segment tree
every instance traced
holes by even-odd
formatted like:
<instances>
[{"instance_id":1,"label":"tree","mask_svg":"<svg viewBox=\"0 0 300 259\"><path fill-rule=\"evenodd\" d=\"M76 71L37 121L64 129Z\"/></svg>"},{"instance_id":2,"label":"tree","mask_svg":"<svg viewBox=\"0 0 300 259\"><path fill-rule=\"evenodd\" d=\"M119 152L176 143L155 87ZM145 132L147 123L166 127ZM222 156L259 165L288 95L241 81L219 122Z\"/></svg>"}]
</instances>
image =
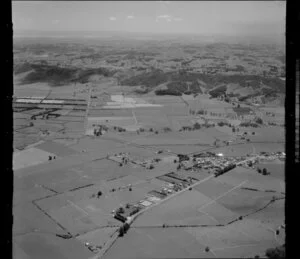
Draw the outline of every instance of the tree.
<instances>
[{"instance_id":1,"label":"tree","mask_svg":"<svg viewBox=\"0 0 300 259\"><path fill-rule=\"evenodd\" d=\"M122 237L124 236L124 231L125 233L124 228L122 225L119 229L119 236Z\"/></svg>"},{"instance_id":2,"label":"tree","mask_svg":"<svg viewBox=\"0 0 300 259\"><path fill-rule=\"evenodd\" d=\"M259 118L256 118L255 122L258 124L263 124L263 120L262 119L258 117Z\"/></svg>"},{"instance_id":3,"label":"tree","mask_svg":"<svg viewBox=\"0 0 300 259\"><path fill-rule=\"evenodd\" d=\"M268 257L266 258L275 259L284 259L285 257L285 245L282 245L284 246L273 248L267 249L265 255Z\"/></svg>"},{"instance_id":4,"label":"tree","mask_svg":"<svg viewBox=\"0 0 300 259\"><path fill-rule=\"evenodd\" d=\"M171 128L167 127L165 127L163 128L164 132L171 132L172 131Z\"/></svg>"},{"instance_id":5,"label":"tree","mask_svg":"<svg viewBox=\"0 0 300 259\"><path fill-rule=\"evenodd\" d=\"M193 126L195 130L197 130L201 129L201 126L197 121Z\"/></svg>"},{"instance_id":6,"label":"tree","mask_svg":"<svg viewBox=\"0 0 300 259\"><path fill-rule=\"evenodd\" d=\"M265 168L263 168L262 173L263 175L267 175L267 169Z\"/></svg>"}]
</instances>

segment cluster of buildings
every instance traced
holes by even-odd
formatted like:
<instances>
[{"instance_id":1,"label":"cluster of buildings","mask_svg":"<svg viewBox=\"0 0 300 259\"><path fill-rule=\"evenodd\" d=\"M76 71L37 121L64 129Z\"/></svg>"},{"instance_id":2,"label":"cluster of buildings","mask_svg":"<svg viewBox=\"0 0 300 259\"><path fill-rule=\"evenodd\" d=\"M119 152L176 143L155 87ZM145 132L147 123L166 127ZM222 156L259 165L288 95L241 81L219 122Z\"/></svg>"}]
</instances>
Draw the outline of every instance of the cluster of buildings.
<instances>
[{"instance_id":1,"label":"cluster of buildings","mask_svg":"<svg viewBox=\"0 0 300 259\"><path fill-rule=\"evenodd\" d=\"M93 135L96 136L100 136L106 133L108 129L105 125L93 125Z\"/></svg>"},{"instance_id":2,"label":"cluster of buildings","mask_svg":"<svg viewBox=\"0 0 300 259\"><path fill-rule=\"evenodd\" d=\"M286 156L286 153L281 151L276 151L278 152L260 152L260 158L266 160L274 160L276 159L285 160Z\"/></svg>"},{"instance_id":3,"label":"cluster of buildings","mask_svg":"<svg viewBox=\"0 0 300 259\"><path fill-rule=\"evenodd\" d=\"M114 218L124 223L132 221L132 217L140 211L156 203L157 203L166 198L170 195L180 191L190 186L198 181L198 179L191 177L184 177L173 172L156 177L158 179L165 182L165 187L155 189L148 192L145 198L141 200L134 204L127 204L112 211Z\"/></svg>"},{"instance_id":4,"label":"cluster of buildings","mask_svg":"<svg viewBox=\"0 0 300 259\"><path fill-rule=\"evenodd\" d=\"M129 162L138 165L147 169L153 169L155 164L161 161L161 159L159 158L155 158L151 159L143 160L134 159L130 158L129 153L118 153L120 154L115 154L111 156L108 156L109 159L114 161L120 163L120 165L126 164ZM160 153L161 152L157 153L160 154Z\"/></svg>"},{"instance_id":5,"label":"cluster of buildings","mask_svg":"<svg viewBox=\"0 0 300 259\"><path fill-rule=\"evenodd\" d=\"M242 157L224 157L222 153L202 152L203 153L187 155L178 154L178 159L174 160L174 163L178 163L178 169L182 169L186 171L192 170L192 173L186 173L178 171L176 172L170 172L155 178L165 183L163 186L149 191L143 199L133 204L129 203L114 210L112 212L113 217L123 223L122 227L120 229L120 235L123 235L129 227L135 215L144 210L148 207L158 203L173 194L185 189L192 190L192 186L199 181L197 174L200 170L198 169L207 169L209 173L213 172L215 177L217 177L233 169L238 165L241 165L247 167L251 167L261 159L266 159L285 158L285 152L271 152L273 153L262 152L258 155L249 155ZM114 158L124 163L124 161L130 161L129 154L127 153L121 153L114 156ZM132 191L131 185L128 191Z\"/></svg>"},{"instance_id":6,"label":"cluster of buildings","mask_svg":"<svg viewBox=\"0 0 300 259\"><path fill-rule=\"evenodd\" d=\"M221 153L206 152L204 153L197 154L191 155L184 155L179 158L179 162L178 169L193 170L199 170L199 169L203 170L214 171L216 172L222 170L228 166L235 164L239 162L244 159L241 157L226 157Z\"/></svg>"}]
</instances>

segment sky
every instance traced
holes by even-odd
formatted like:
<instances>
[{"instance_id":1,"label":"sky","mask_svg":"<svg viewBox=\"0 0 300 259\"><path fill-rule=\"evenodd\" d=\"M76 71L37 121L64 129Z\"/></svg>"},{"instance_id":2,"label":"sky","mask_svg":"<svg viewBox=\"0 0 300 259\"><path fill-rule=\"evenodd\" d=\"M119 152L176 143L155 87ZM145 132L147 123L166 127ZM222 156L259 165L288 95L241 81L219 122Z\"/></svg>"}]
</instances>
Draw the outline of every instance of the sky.
<instances>
[{"instance_id":1,"label":"sky","mask_svg":"<svg viewBox=\"0 0 300 259\"><path fill-rule=\"evenodd\" d=\"M219 33L228 34L251 33L255 34L274 33L284 33L285 25L286 3L283 1L90 1L12 1L12 17L14 31L34 30L39 31L112 31L135 32L158 33L177 33L210 34Z\"/></svg>"}]
</instances>

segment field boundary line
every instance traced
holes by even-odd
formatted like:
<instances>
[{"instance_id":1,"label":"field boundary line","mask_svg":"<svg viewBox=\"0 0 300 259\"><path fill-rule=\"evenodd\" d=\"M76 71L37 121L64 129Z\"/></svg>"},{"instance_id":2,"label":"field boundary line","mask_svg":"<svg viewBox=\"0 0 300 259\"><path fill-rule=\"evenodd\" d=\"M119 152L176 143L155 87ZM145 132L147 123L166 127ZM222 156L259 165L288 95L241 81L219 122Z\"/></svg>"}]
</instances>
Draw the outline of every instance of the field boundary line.
<instances>
[{"instance_id":1,"label":"field boundary line","mask_svg":"<svg viewBox=\"0 0 300 259\"><path fill-rule=\"evenodd\" d=\"M83 212L85 215L89 215L86 211L71 201L69 200L66 201L69 203L77 209Z\"/></svg>"},{"instance_id":2,"label":"field boundary line","mask_svg":"<svg viewBox=\"0 0 300 259\"><path fill-rule=\"evenodd\" d=\"M226 195L232 191L238 188L247 182L249 180L246 180L244 181L238 185L227 191L221 195L207 203L203 205L199 208L198 207L198 211L203 212L200 210L215 202L220 198L224 197Z\"/></svg>"},{"instance_id":3,"label":"field boundary line","mask_svg":"<svg viewBox=\"0 0 300 259\"><path fill-rule=\"evenodd\" d=\"M231 249L235 248L244 247L257 246L262 244L248 244L246 245L232 246L225 247L212 249L211 251L215 252L213 251L215 251L227 249Z\"/></svg>"}]
</instances>

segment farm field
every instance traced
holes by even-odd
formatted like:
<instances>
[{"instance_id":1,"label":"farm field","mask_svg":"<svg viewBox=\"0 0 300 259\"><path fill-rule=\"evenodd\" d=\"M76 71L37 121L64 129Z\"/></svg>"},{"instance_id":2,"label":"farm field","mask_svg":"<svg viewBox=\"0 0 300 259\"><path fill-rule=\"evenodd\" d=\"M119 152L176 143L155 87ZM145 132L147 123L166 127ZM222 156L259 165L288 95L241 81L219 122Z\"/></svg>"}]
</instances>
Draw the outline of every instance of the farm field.
<instances>
[{"instance_id":1,"label":"farm field","mask_svg":"<svg viewBox=\"0 0 300 259\"><path fill-rule=\"evenodd\" d=\"M34 136L40 130L47 130L53 133L52 137L39 137L39 141L30 148L15 153L16 189L14 196L15 213L20 214L23 210L25 215L16 217L14 232L16 236L34 228L39 229L28 240L16 239L16 252L38 258L39 254L33 255L27 250L38 236L43 236L41 240L47 240L45 247L59 246L62 241L48 240L45 231L55 234L76 236L69 245L80 244L77 248L78 252L73 258L85 257L92 252L83 244L104 247L116 230L121 226L121 222L113 218L111 212L120 205L133 204L145 199L147 193L167 186L166 182L156 178L168 172L177 170L181 177L189 176L202 181L207 177L207 173L178 170L175 162L176 154L187 154L211 151L222 154L226 157L239 157L254 153L284 150L284 131L275 127L271 130L262 128L241 128L242 132L248 132L251 143L245 143L238 140L238 136L228 127L201 128L200 130L178 132L182 127L192 125L197 121L205 123L189 114L187 107L175 98L160 98L154 101L148 98L147 102L159 103L162 107L136 108L129 110L102 110L91 112L86 119L88 123L84 126L84 119L74 120L69 117L61 117L64 121L60 122L56 120L38 123L38 128L21 132ZM282 198L284 187L284 165L281 161L269 162L260 161L255 167L265 168L272 173L268 176L259 175L256 170L239 167L220 177L210 179L146 212L132 224L132 228L125 237L118 239L111 249L102 258L147 258L153 250L151 257L193 258L198 257L208 258L218 256L247 256L253 253L257 254L284 241L283 236L276 239L269 229L275 229L284 221L283 208L280 200L267 205L273 197ZM137 134L136 130L119 133L108 131L102 137L84 136L84 128L92 129L94 123L112 127L116 126L126 128L132 126L142 127L147 131ZM155 157L162 159L152 170L130 163L121 167L120 164L107 156L122 153L129 153L132 159L143 160ZM220 102L206 101L203 97L198 100L185 99L192 107L201 109L207 103L212 112L226 112ZM21 128L29 119L18 114L14 117ZM213 143L230 140L231 144L218 147ZM103 195L99 199L94 196L100 189ZM61 250L57 258L64 258L65 250ZM48 161L48 156L56 156L55 161ZM164 126L172 130L167 133L163 131ZM132 192L126 189L128 185L132 185ZM249 223L253 229L245 231ZM210 252L205 251L206 246L210 247ZM154 132L148 132L152 126ZM124 246L129 248L124 253ZM260 211L265 205L264 213ZM38 168L43 168L42 174ZM37 200L31 205L31 200ZM60 133L63 128L65 134ZM157 154L160 149L163 153ZM243 220L238 220L241 215ZM270 190L275 192L264 192Z\"/></svg>"},{"instance_id":2,"label":"farm field","mask_svg":"<svg viewBox=\"0 0 300 259\"><path fill-rule=\"evenodd\" d=\"M285 111L283 105L285 86L284 80L285 72L284 53L272 45L223 43L208 38L191 40L171 39L163 35L158 39L131 38L131 33L125 36L108 36L104 33L100 36L88 35L83 40L66 36L19 39L15 37L14 52L13 136L13 174L14 182L13 205L13 243L14 259L38 259L193 258L253 258L258 255L263 258L267 249L285 244ZM155 25L183 25L179 17L162 15ZM115 25L122 20L119 16L109 20ZM174 6L166 1L160 1L159 5ZM131 22L128 15L124 28Z\"/></svg>"}]
</instances>

